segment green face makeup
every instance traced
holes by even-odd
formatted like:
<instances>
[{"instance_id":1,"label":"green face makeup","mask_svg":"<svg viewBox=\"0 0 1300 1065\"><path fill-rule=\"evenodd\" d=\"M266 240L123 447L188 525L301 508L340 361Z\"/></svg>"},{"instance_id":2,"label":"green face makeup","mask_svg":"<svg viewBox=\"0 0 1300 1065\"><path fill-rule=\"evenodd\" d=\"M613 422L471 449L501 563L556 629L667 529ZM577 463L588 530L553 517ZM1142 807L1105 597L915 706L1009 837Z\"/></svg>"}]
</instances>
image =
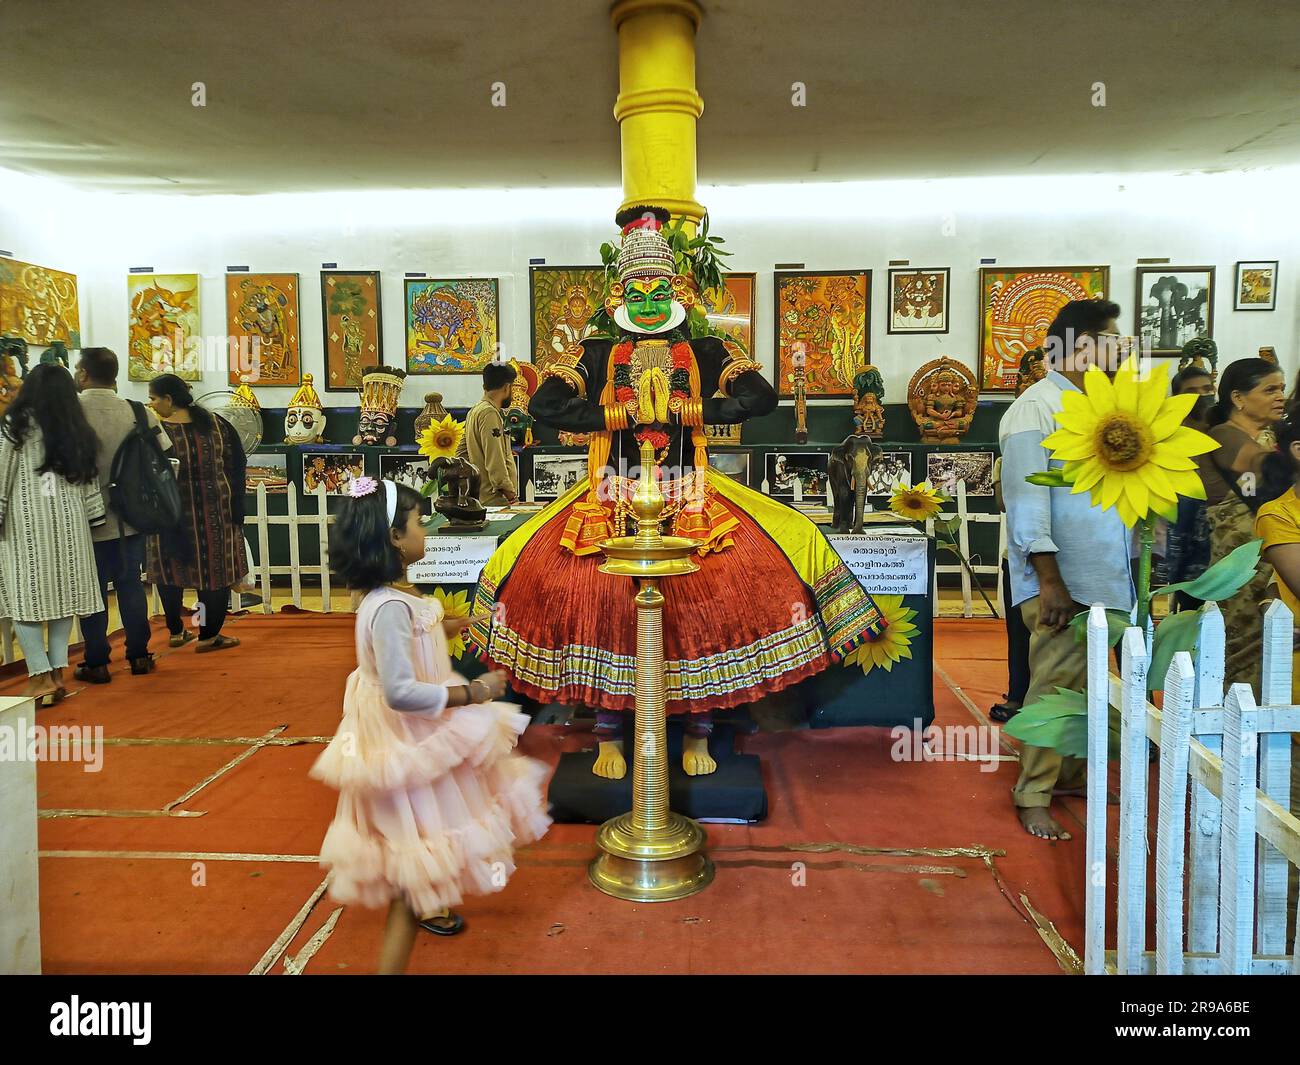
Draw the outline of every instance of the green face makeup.
<instances>
[{"instance_id":1,"label":"green face makeup","mask_svg":"<svg viewBox=\"0 0 1300 1065\"><path fill-rule=\"evenodd\" d=\"M623 297L629 320L636 326L648 332L656 331L669 321L673 305L673 293L668 279L663 278L647 283L633 281L627 285Z\"/></svg>"}]
</instances>

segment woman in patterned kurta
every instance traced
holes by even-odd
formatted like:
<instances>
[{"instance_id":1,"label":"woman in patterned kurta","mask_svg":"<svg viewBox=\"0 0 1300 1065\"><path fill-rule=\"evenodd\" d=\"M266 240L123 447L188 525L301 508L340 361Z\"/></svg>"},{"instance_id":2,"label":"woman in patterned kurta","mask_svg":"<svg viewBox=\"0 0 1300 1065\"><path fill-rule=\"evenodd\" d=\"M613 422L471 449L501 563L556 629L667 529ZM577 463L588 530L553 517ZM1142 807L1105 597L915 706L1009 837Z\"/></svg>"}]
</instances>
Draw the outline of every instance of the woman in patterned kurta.
<instances>
[{"instance_id":1,"label":"woman in patterned kurta","mask_svg":"<svg viewBox=\"0 0 1300 1065\"><path fill-rule=\"evenodd\" d=\"M72 377L62 365L49 364L33 368L6 413L0 433L0 616L12 620L30 675L24 695L56 701L63 694L62 672L68 663L68 646L74 616L87 616L103 609L89 526L105 522L105 509L95 467L96 439L78 401Z\"/></svg>"},{"instance_id":2,"label":"woman in patterned kurta","mask_svg":"<svg viewBox=\"0 0 1300 1065\"><path fill-rule=\"evenodd\" d=\"M170 373L153 379L149 384L151 403L172 442L170 456L179 460L178 480L183 514L176 531L148 538L148 574L158 585L174 647L194 639L181 620L182 589L196 588L200 603L197 652L204 652L237 646L238 639L221 634L232 588L246 576L247 568L242 528L246 459L238 436L230 424L196 404L186 382Z\"/></svg>"}]
</instances>

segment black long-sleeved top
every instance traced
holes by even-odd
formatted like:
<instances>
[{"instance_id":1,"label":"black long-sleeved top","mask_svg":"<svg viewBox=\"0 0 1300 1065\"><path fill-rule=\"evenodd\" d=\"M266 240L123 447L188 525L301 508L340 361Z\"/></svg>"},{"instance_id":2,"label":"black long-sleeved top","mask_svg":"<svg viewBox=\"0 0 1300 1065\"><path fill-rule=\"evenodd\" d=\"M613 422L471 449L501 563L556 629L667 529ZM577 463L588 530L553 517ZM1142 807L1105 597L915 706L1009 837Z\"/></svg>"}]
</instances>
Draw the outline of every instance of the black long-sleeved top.
<instances>
[{"instance_id":1,"label":"black long-sleeved top","mask_svg":"<svg viewBox=\"0 0 1300 1065\"><path fill-rule=\"evenodd\" d=\"M587 380L585 399L560 377L550 377L541 384L530 401L530 413L541 424L559 430L583 433L605 431L606 423L600 397L612 368L613 341L593 338L585 340L577 371ZM735 376L729 385L729 397L714 398L721 372L730 357L721 341L711 336L689 340L699 371L704 423L709 424L735 424L770 413L777 407L778 395L760 372L749 370ZM666 462L685 470L693 465L694 450L689 427L683 427L670 412L670 424L664 426L671 440ZM639 464L639 446L634 434L636 425L612 434L610 463L619 469Z\"/></svg>"}]
</instances>

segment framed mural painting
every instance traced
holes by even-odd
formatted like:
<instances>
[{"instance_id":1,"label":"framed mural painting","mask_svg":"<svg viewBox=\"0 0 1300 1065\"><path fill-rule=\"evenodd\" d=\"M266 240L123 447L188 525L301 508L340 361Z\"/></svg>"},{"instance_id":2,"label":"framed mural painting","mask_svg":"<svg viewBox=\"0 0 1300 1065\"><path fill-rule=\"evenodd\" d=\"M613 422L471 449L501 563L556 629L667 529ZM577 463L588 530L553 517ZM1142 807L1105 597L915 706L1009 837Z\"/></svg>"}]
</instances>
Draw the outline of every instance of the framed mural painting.
<instances>
[{"instance_id":1,"label":"framed mural painting","mask_svg":"<svg viewBox=\"0 0 1300 1065\"><path fill-rule=\"evenodd\" d=\"M776 391L781 399L793 398L794 357L801 352L805 359L805 392L808 399L854 396L852 382L858 368L869 361L870 270L840 271L779 271L774 274L775 302L774 370Z\"/></svg>"},{"instance_id":2,"label":"framed mural painting","mask_svg":"<svg viewBox=\"0 0 1300 1065\"><path fill-rule=\"evenodd\" d=\"M744 353L752 357L755 304L756 274L752 273L726 273L722 290L711 289L702 294L706 310L706 318L712 327L726 335L724 342L737 345Z\"/></svg>"},{"instance_id":3,"label":"framed mural painting","mask_svg":"<svg viewBox=\"0 0 1300 1065\"><path fill-rule=\"evenodd\" d=\"M1141 351L1156 357L1178 355L1189 340L1199 336L1213 337L1213 301L1215 268L1211 266L1182 267L1162 266L1139 266L1136 271L1135 314Z\"/></svg>"},{"instance_id":4,"label":"framed mural painting","mask_svg":"<svg viewBox=\"0 0 1300 1065\"><path fill-rule=\"evenodd\" d=\"M605 284L605 272L602 266L535 266L530 269L530 342L533 363L540 369L568 348L594 334L595 329L590 323L591 316L602 306Z\"/></svg>"},{"instance_id":5,"label":"framed mural painting","mask_svg":"<svg viewBox=\"0 0 1300 1065\"><path fill-rule=\"evenodd\" d=\"M196 274L129 274L128 279L128 381L147 382L162 373L173 373L187 381L198 381L202 379L203 355L200 328L200 276Z\"/></svg>"},{"instance_id":6,"label":"framed mural painting","mask_svg":"<svg viewBox=\"0 0 1300 1065\"><path fill-rule=\"evenodd\" d=\"M30 344L46 346L61 341L69 348L81 347L77 277L72 274L13 259L0 257L0 333L19 336Z\"/></svg>"},{"instance_id":7,"label":"framed mural painting","mask_svg":"<svg viewBox=\"0 0 1300 1065\"><path fill-rule=\"evenodd\" d=\"M1236 263L1234 310L1250 310L1271 311L1276 309L1278 261L1240 261Z\"/></svg>"},{"instance_id":8,"label":"framed mural painting","mask_svg":"<svg viewBox=\"0 0 1300 1065\"><path fill-rule=\"evenodd\" d=\"M499 282L497 278L470 278L448 279L407 278L405 282L406 366L409 375L444 374L477 374L498 356L500 331L499 308Z\"/></svg>"},{"instance_id":9,"label":"framed mural painting","mask_svg":"<svg viewBox=\"0 0 1300 1065\"><path fill-rule=\"evenodd\" d=\"M243 384L268 387L301 385L299 309L299 275L295 273L256 274L227 273L225 279L227 310L227 331L231 346L229 383L233 388Z\"/></svg>"},{"instance_id":10,"label":"framed mural painting","mask_svg":"<svg viewBox=\"0 0 1300 1065\"><path fill-rule=\"evenodd\" d=\"M322 332L325 356L325 389L329 392L357 392L362 387L362 373L367 366L383 365L381 308L380 301L380 275L378 271L332 271L321 271Z\"/></svg>"},{"instance_id":11,"label":"framed mural painting","mask_svg":"<svg viewBox=\"0 0 1300 1065\"><path fill-rule=\"evenodd\" d=\"M893 335L922 334L943 334L949 331L950 268L924 268L903 267L888 269L889 283L887 333Z\"/></svg>"},{"instance_id":12,"label":"framed mural painting","mask_svg":"<svg viewBox=\"0 0 1300 1065\"><path fill-rule=\"evenodd\" d=\"M980 391L1015 393L1021 358L1027 351L1042 346L1048 328L1061 307L1072 300L1096 298L1109 295L1109 266L1069 266L1065 267L984 267L979 274Z\"/></svg>"}]
</instances>

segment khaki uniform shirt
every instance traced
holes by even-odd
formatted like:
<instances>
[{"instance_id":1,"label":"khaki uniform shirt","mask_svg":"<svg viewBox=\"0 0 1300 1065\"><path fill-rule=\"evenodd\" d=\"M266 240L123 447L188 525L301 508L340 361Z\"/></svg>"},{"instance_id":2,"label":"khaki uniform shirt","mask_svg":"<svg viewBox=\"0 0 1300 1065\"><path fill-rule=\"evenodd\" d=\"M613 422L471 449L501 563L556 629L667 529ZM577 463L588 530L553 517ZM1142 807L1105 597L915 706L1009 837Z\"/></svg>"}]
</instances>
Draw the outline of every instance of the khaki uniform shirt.
<instances>
[{"instance_id":1,"label":"khaki uniform shirt","mask_svg":"<svg viewBox=\"0 0 1300 1065\"><path fill-rule=\"evenodd\" d=\"M109 486L113 461L117 451L135 424L135 415L129 403L112 389L102 388L86 388L79 395L85 415L98 440L96 459L100 486L107 512L107 522L91 529L93 541L111 540L136 534L136 530L121 520L112 508ZM171 439L160 427L160 422L153 410L144 404L148 423L156 432L160 446L165 451L172 447Z\"/></svg>"},{"instance_id":2,"label":"khaki uniform shirt","mask_svg":"<svg viewBox=\"0 0 1300 1065\"><path fill-rule=\"evenodd\" d=\"M497 405L482 399L467 415L465 433L459 452L481 471L480 500L484 506L502 506L508 502L504 490L508 488L518 495L518 473L502 411Z\"/></svg>"}]
</instances>

